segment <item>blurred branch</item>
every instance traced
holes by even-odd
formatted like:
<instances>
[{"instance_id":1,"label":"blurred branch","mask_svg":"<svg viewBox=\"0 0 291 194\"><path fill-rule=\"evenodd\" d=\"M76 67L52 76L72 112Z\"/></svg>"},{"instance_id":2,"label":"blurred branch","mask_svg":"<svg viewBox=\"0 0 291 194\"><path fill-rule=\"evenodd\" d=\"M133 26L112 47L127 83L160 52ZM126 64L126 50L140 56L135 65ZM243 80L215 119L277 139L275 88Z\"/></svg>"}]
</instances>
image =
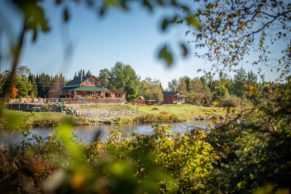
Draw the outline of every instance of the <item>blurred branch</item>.
<instances>
[{"instance_id":1,"label":"blurred branch","mask_svg":"<svg viewBox=\"0 0 291 194\"><path fill-rule=\"evenodd\" d=\"M1 102L1 107L4 107L5 103L9 97L10 96L11 88L12 88L15 76L21 55L24 43L25 33L26 35L27 30L26 25L27 21L25 20L24 20L22 28L20 34L16 43L16 46L12 48L12 57L11 70L8 76L6 84L4 88L3 89L3 98ZM2 114L2 110L4 109L0 109L0 115Z\"/></svg>"}]
</instances>

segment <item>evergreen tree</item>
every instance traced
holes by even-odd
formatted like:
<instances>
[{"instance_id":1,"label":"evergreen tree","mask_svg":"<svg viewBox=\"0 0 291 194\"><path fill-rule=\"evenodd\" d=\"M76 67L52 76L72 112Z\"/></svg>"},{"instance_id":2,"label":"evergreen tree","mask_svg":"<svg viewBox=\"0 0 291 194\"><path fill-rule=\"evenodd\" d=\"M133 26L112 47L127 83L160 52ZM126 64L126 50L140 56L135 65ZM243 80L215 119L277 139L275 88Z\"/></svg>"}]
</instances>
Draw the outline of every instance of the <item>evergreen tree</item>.
<instances>
[{"instance_id":1,"label":"evergreen tree","mask_svg":"<svg viewBox=\"0 0 291 194\"><path fill-rule=\"evenodd\" d=\"M106 87L111 87L109 88L113 87L109 85L109 83L111 79L111 75L110 71L106 68L105 69L101 69L99 72L99 79L102 85Z\"/></svg>"},{"instance_id":2,"label":"evergreen tree","mask_svg":"<svg viewBox=\"0 0 291 194\"><path fill-rule=\"evenodd\" d=\"M168 83L168 90L171 91L177 91L178 87L178 83L177 79L174 79L169 82Z\"/></svg>"},{"instance_id":3,"label":"evergreen tree","mask_svg":"<svg viewBox=\"0 0 291 194\"><path fill-rule=\"evenodd\" d=\"M231 93L239 97L243 97L245 93L245 89L244 85L245 85L247 79L247 75L246 71L242 68L240 68L237 72L235 76L234 77L234 82L233 86L231 90Z\"/></svg>"},{"instance_id":4,"label":"evergreen tree","mask_svg":"<svg viewBox=\"0 0 291 194\"><path fill-rule=\"evenodd\" d=\"M125 65L119 62L117 63L116 63L114 67L111 69L109 85L114 89L120 91L125 91L126 93L126 98L128 101L132 101L136 99L139 95L138 90L138 83L139 79L134 70L130 65Z\"/></svg>"},{"instance_id":5,"label":"evergreen tree","mask_svg":"<svg viewBox=\"0 0 291 194\"><path fill-rule=\"evenodd\" d=\"M32 85L32 88L29 95L32 97L36 97L38 92L37 91L37 85L35 79L35 77L31 72L28 77L28 79Z\"/></svg>"},{"instance_id":6,"label":"evergreen tree","mask_svg":"<svg viewBox=\"0 0 291 194\"><path fill-rule=\"evenodd\" d=\"M92 74L90 70L88 70L85 75L85 77L84 75L85 79L90 78L88 77L92 76Z\"/></svg>"}]
</instances>

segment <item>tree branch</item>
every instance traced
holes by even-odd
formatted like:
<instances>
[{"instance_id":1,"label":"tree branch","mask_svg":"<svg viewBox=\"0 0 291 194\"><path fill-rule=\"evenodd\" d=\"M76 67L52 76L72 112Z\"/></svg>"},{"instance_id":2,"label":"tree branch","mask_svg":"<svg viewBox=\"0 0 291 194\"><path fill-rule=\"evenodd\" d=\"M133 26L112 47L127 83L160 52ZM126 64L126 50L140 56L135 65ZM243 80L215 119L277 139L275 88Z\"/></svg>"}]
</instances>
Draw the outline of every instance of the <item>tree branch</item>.
<instances>
[{"instance_id":1,"label":"tree branch","mask_svg":"<svg viewBox=\"0 0 291 194\"><path fill-rule=\"evenodd\" d=\"M275 16L268 14L270 17L273 17L273 19L268 21L269 22L264 23L261 27L256 30L251 32L252 33L246 34L244 37L243 35L243 39L250 36L253 36L258 33L262 31L271 24L278 18L285 15L285 14L289 14L287 13L291 12L289 9L288 11L287 11L280 13L279 13ZM261 11L260 13L262 13Z\"/></svg>"}]
</instances>

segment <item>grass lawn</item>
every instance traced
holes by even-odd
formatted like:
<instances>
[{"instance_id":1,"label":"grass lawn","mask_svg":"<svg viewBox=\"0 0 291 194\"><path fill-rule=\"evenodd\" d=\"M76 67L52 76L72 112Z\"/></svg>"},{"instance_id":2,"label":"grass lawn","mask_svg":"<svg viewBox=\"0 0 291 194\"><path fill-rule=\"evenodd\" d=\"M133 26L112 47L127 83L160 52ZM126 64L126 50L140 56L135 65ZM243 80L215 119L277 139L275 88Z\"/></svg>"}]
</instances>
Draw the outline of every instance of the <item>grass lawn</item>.
<instances>
[{"instance_id":1,"label":"grass lawn","mask_svg":"<svg viewBox=\"0 0 291 194\"><path fill-rule=\"evenodd\" d=\"M90 123L85 118L72 116L54 112L26 112L14 110L9 110L5 109L4 108L2 117L0 120L0 129L17 130L26 129L34 127L52 127L64 122L69 122L73 125L75 126L80 125L89 125Z\"/></svg>"},{"instance_id":2,"label":"grass lawn","mask_svg":"<svg viewBox=\"0 0 291 194\"><path fill-rule=\"evenodd\" d=\"M194 105L187 104L183 104L179 105L169 104L169 105L149 106L141 106L139 109L140 112L146 114L158 114L165 113L177 115L180 119L185 120L193 119L201 117L204 118L210 118L214 116L223 116L227 113L225 108L213 107L206 107Z\"/></svg>"}]
</instances>

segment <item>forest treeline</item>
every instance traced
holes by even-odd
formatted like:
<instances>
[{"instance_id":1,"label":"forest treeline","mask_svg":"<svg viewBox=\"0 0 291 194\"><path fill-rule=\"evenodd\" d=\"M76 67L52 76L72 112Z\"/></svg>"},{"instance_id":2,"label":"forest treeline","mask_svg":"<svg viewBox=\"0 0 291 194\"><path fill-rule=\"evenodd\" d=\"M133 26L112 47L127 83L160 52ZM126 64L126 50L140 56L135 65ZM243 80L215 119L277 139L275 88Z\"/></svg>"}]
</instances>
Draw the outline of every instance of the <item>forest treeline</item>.
<instances>
[{"instance_id":1,"label":"forest treeline","mask_svg":"<svg viewBox=\"0 0 291 194\"><path fill-rule=\"evenodd\" d=\"M127 100L129 102L133 102L137 100L139 96L143 96L147 100L152 100L159 104L163 102L163 91L171 91L182 92L186 97L186 102L191 104L202 105L215 105L233 107L238 105L243 100L252 100L255 94L255 90L267 83L259 83L256 75L251 71L247 72L242 68L237 71L232 78L224 78L226 77L215 78L210 74L206 74L200 77L191 78L187 76L180 77L179 79L172 79L168 84L168 88L163 88L161 82L157 80L149 78L141 79L140 77L131 66L120 63L116 63L114 67L110 70L106 68L100 70L98 76L103 86L119 91L125 91ZM13 87L12 86L11 98L18 98L29 97L34 98L39 97L43 98L52 97L60 97L62 87L70 80L62 74L50 75L45 73L37 74L31 73L30 69L25 66L18 67L18 69ZM0 95L3 95L2 91L5 86L6 81L9 71L6 71L0 74ZM84 79L92 75L91 71L86 71L82 69L75 73L74 77L78 77L82 76Z\"/></svg>"}]
</instances>

